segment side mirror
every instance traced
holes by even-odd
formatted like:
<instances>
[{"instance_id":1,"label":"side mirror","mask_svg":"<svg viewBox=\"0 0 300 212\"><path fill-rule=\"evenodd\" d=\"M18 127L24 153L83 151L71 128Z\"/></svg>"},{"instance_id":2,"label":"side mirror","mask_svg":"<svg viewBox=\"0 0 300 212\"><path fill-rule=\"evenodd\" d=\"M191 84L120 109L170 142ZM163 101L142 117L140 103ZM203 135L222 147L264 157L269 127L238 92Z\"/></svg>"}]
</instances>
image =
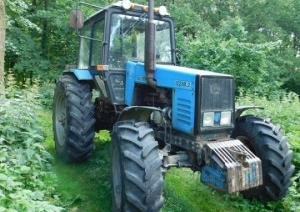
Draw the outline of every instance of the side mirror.
<instances>
[{"instance_id":1,"label":"side mirror","mask_svg":"<svg viewBox=\"0 0 300 212\"><path fill-rule=\"evenodd\" d=\"M79 9L72 9L70 13L69 19L70 27L75 29L79 29L83 27L84 22L84 18L83 11Z\"/></svg>"}]
</instances>

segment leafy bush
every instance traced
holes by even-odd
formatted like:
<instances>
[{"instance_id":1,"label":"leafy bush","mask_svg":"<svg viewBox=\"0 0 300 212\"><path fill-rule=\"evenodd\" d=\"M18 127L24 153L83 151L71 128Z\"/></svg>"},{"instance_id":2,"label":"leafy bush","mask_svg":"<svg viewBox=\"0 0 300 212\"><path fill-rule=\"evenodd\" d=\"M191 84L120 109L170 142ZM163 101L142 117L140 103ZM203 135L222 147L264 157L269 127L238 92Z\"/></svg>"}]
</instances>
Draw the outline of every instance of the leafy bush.
<instances>
[{"instance_id":1,"label":"leafy bush","mask_svg":"<svg viewBox=\"0 0 300 212\"><path fill-rule=\"evenodd\" d=\"M44 83L40 86L39 91L39 101L43 107L44 109L51 110L52 108L53 97L54 93L55 83Z\"/></svg>"},{"instance_id":2,"label":"leafy bush","mask_svg":"<svg viewBox=\"0 0 300 212\"><path fill-rule=\"evenodd\" d=\"M53 194L54 188L44 183L47 181L55 181L50 171L51 163L51 157L40 142L43 141L43 134L37 122L37 117L36 112L39 107L36 102L36 93L34 86L31 91L19 90L10 85L6 91L8 96L0 96L1 105L0 106L0 192L0 211L62 211L61 207L56 206L51 203L59 200Z\"/></svg>"},{"instance_id":3,"label":"leafy bush","mask_svg":"<svg viewBox=\"0 0 300 212\"><path fill-rule=\"evenodd\" d=\"M182 58L181 63L182 65L198 69L202 69L229 74L234 76L235 80L237 86L245 88L254 92L260 92L260 95L271 94L274 90L278 90L282 84L279 72L274 73L269 71L270 68L266 58L273 50L277 49L280 43L278 42L272 42L261 44L257 44L249 43L245 41L241 41L235 37L224 39L225 36L217 36L213 30L209 36L201 34L196 35L196 39L190 36L185 38L186 48L181 53Z\"/></svg>"}]
</instances>

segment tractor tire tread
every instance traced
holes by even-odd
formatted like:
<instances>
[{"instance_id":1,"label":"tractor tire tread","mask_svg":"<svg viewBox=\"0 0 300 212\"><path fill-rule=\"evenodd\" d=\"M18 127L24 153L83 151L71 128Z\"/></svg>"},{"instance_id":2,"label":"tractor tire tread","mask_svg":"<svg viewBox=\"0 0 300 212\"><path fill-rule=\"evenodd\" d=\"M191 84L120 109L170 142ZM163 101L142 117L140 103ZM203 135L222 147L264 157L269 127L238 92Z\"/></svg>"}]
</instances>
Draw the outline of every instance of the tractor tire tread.
<instances>
[{"instance_id":1,"label":"tractor tire tread","mask_svg":"<svg viewBox=\"0 0 300 212\"><path fill-rule=\"evenodd\" d=\"M123 198L125 200L121 209L116 211L137 211L146 212L150 211L155 212L160 210L163 204L162 189L163 191L163 179L160 167L162 162L159 158L157 141L155 141L153 131L146 122L123 121L120 123L116 123L113 128L112 138L115 145L119 145L122 157L121 165L124 169L123 174L123 181L124 187Z\"/></svg>"}]
</instances>

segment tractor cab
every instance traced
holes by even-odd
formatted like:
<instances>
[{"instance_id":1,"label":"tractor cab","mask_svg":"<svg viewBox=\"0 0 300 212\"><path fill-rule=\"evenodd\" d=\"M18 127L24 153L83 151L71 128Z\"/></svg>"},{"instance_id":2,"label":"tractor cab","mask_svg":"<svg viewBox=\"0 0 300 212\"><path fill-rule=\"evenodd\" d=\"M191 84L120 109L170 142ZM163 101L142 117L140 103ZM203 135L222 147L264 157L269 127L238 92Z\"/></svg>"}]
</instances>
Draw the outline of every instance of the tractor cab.
<instances>
[{"instance_id":1,"label":"tractor cab","mask_svg":"<svg viewBox=\"0 0 300 212\"><path fill-rule=\"evenodd\" d=\"M147 6L135 4L128 2L129 6L123 2L118 2L107 7L85 20L82 28L78 29L78 33L81 37L80 46L78 66L79 69L86 69L95 67L105 65L108 70L125 70L126 61L144 62L145 44L145 26L148 20L147 12L148 8ZM173 20L171 19L164 6L159 8L154 8L154 22L156 26L156 40L155 38L156 50L155 55L157 63L166 64L175 64L175 52L174 31ZM79 17L74 16L73 18L71 15L72 22Z\"/></svg>"},{"instance_id":2,"label":"tractor cab","mask_svg":"<svg viewBox=\"0 0 300 212\"><path fill-rule=\"evenodd\" d=\"M113 114L118 113L124 108L125 100L124 96L125 76L126 65L128 61L139 63L144 63L145 59L145 31L148 20L148 6L136 4L126 1L120 1L102 9L89 17L83 21L83 17L82 10L72 10L70 16L70 24L72 28L77 28L77 32L80 38L80 47L77 67L76 70L68 70L65 72L72 72L80 80L94 80L95 89L100 91L100 96L97 100L96 113L101 121L106 120L104 117L111 117L116 115L102 113L103 107L110 108ZM155 29L155 51L154 56L157 64L164 64L175 65L176 61L175 56L175 44L173 20L169 15L165 7L162 6L158 8L153 8Z\"/></svg>"}]
</instances>

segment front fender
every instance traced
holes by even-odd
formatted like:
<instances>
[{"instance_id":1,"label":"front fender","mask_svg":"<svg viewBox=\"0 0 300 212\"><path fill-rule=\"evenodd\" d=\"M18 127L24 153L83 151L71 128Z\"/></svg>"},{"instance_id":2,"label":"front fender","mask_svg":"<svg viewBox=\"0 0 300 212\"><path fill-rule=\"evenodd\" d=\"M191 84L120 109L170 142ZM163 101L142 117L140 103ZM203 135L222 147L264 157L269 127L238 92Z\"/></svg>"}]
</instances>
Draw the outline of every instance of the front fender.
<instances>
[{"instance_id":1,"label":"front fender","mask_svg":"<svg viewBox=\"0 0 300 212\"><path fill-rule=\"evenodd\" d=\"M138 121L147 122L150 120L151 113L155 111L157 111L161 113L162 115L162 110L158 108L154 107L138 106L132 106L130 107L126 107L121 113L119 117L118 121L128 120L133 119Z\"/></svg>"},{"instance_id":2,"label":"front fender","mask_svg":"<svg viewBox=\"0 0 300 212\"><path fill-rule=\"evenodd\" d=\"M89 70L85 69L70 69L72 70L67 70L62 73L67 74L73 74L76 78L78 81L85 80L93 80L93 76L91 74Z\"/></svg>"},{"instance_id":3,"label":"front fender","mask_svg":"<svg viewBox=\"0 0 300 212\"><path fill-rule=\"evenodd\" d=\"M238 106L237 108L236 106L235 115L235 119L239 118L244 111L252 109L264 109L264 107L256 106Z\"/></svg>"}]
</instances>

